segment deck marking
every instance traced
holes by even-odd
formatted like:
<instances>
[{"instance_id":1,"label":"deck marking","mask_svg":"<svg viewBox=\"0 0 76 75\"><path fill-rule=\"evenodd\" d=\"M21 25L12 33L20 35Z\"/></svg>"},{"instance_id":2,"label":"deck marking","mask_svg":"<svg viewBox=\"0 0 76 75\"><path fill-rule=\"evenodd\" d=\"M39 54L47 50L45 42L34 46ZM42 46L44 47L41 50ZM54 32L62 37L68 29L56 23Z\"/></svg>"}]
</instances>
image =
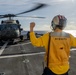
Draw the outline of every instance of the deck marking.
<instances>
[{"instance_id":1,"label":"deck marking","mask_svg":"<svg viewBox=\"0 0 76 75\"><path fill-rule=\"evenodd\" d=\"M1 47L0 52L0 56L2 54L5 49L5 48L7 45L9 41L8 41Z\"/></svg>"},{"instance_id":2,"label":"deck marking","mask_svg":"<svg viewBox=\"0 0 76 75\"><path fill-rule=\"evenodd\" d=\"M11 47L22 45L30 44L32 42L28 42L28 43L19 44L15 45L8 45Z\"/></svg>"},{"instance_id":3,"label":"deck marking","mask_svg":"<svg viewBox=\"0 0 76 75\"><path fill-rule=\"evenodd\" d=\"M45 52L40 52L36 53L32 53L24 54L19 54L13 55L15 54L11 55L0 56L0 59L4 58L8 58L17 57L25 56L29 56L36 55L45 54Z\"/></svg>"}]
</instances>

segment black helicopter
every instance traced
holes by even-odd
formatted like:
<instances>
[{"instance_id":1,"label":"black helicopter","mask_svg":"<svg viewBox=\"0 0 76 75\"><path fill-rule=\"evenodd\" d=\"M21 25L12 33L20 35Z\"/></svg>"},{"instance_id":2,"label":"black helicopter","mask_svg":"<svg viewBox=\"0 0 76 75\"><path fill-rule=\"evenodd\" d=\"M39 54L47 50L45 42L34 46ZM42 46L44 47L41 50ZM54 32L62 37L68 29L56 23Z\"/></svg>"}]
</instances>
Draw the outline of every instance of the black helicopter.
<instances>
[{"instance_id":1,"label":"black helicopter","mask_svg":"<svg viewBox=\"0 0 76 75\"><path fill-rule=\"evenodd\" d=\"M42 8L45 6L46 6L46 4L38 3L39 4L35 4L37 5L33 8L29 10L16 14L10 14L0 15L0 19L4 18L8 18L8 20L2 20L0 26L0 40L9 40L13 41L14 39L19 38L22 40L23 40L23 35L22 37L21 32L23 29L22 30L21 25L18 20L14 20L11 18L15 17L19 17L19 15L23 14L34 11L35 10ZM35 18L46 18L44 17L32 17ZM27 17L26 15L25 17ZM31 17L31 16L30 15L30 17Z\"/></svg>"}]
</instances>

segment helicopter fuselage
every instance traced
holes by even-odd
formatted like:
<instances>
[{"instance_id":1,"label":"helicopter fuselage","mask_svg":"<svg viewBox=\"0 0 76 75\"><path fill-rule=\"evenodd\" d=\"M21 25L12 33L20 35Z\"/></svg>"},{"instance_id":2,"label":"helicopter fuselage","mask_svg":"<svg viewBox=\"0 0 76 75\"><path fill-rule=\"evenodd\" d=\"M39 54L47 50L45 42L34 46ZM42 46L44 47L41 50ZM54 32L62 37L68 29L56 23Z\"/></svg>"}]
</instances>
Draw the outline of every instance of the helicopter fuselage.
<instances>
[{"instance_id":1,"label":"helicopter fuselage","mask_svg":"<svg viewBox=\"0 0 76 75\"><path fill-rule=\"evenodd\" d=\"M1 24L0 27L0 40L4 40L13 39L20 37L21 33L20 26L20 24L12 24L14 23L10 24L8 23L6 24Z\"/></svg>"},{"instance_id":2,"label":"helicopter fuselage","mask_svg":"<svg viewBox=\"0 0 76 75\"><path fill-rule=\"evenodd\" d=\"M21 16L19 16L19 15L31 12L37 10L46 6L46 4L41 3L37 3L36 6L35 6L32 8L28 10L15 14L8 14L0 15L0 19L4 18L8 18L8 20L2 20L0 26L0 40L4 40L13 39L20 37L21 40L23 40L23 35L21 35L21 31L24 29L20 28L20 25L18 20L14 20L11 18L15 17L21 17ZM37 18L46 18L44 17L37 17L27 16L23 16L22 17L26 17Z\"/></svg>"}]
</instances>

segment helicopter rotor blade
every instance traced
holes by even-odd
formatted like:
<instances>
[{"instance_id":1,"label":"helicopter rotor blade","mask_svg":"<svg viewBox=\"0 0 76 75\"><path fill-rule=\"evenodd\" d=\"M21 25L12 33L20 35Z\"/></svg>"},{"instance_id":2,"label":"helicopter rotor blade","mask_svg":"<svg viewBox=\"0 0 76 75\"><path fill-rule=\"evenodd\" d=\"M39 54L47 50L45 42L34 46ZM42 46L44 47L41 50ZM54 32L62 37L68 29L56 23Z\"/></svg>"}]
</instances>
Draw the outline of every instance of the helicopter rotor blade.
<instances>
[{"instance_id":1,"label":"helicopter rotor blade","mask_svg":"<svg viewBox=\"0 0 76 75\"><path fill-rule=\"evenodd\" d=\"M46 4L38 3L37 6L36 6L33 8L29 10L16 14L14 15L18 15L30 12L37 10L46 6Z\"/></svg>"},{"instance_id":2,"label":"helicopter rotor blade","mask_svg":"<svg viewBox=\"0 0 76 75\"><path fill-rule=\"evenodd\" d=\"M22 17L33 18L38 18L45 19L47 17L43 17L35 16L18 16L10 14L8 14L6 15L0 16L0 19L10 17Z\"/></svg>"},{"instance_id":3,"label":"helicopter rotor blade","mask_svg":"<svg viewBox=\"0 0 76 75\"><path fill-rule=\"evenodd\" d=\"M0 15L0 18L4 18L4 15Z\"/></svg>"},{"instance_id":4,"label":"helicopter rotor blade","mask_svg":"<svg viewBox=\"0 0 76 75\"><path fill-rule=\"evenodd\" d=\"M35 16L16 16L15 14L15 17L21 17L32 18L40 18L45 19L47 17Z\"/></svg>"},{"instance_id":5,"label":"helicopter rotor blade","mask_svg":"<svg viewBox=\"0 0 76 75\"><path fill-rule=\"evenodd\" d=\"M3 18L12 17L16 17L16 15L12 14L6 14L4 15L0 15L0 19Z\"/></svg>"},{"instance_id":6,"label":"helicopter rotor blade","mask_svg":"<svg viewBox=\"0 0 76 75\"><path fill-rule=\"evenodd\" d=\"M0 15L0 19L10 17L8 18L13 17L22 17L20 16L19 15L23 14L37 10L42 8L46 6L47 6L47 4L39 3L37 3L36 6L33 7L33 8L23 12L16 14L10 14ZM32 16L21 16L23 17L34 18L44 18L46 17L42 17Z\"/></svg>"},{"instance_id":7,"label":"helicopter rotor blade","mask_svg":"<svg viewBox=\"0 0 76 75\"><path fill-rule=\"evenodd\" d=\"M0 16L0 19L5 18L4 16Z\"/></svg>"}]
</instances>

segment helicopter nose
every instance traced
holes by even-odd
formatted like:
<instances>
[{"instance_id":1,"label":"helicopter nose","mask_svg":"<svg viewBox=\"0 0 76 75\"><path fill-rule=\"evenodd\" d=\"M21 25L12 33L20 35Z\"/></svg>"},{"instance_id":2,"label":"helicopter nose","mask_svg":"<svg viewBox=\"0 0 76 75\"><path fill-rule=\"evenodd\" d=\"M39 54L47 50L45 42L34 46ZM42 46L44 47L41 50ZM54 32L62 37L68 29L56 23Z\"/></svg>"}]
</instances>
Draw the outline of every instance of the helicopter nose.
<instances>
[{"instance_id":1,"label":"helicopter nose","mask_svg":"<svg viewBox=\"0 0 76 75\"><path fill-rule=\"evenodd\" d=\"M16 36L15 32L11 30L6 30L8 31L5 30L1 32L2 34L1 33L2 38L6 38L4 37L9 38L16 37Z\"/></svg>"}]
</instances>

